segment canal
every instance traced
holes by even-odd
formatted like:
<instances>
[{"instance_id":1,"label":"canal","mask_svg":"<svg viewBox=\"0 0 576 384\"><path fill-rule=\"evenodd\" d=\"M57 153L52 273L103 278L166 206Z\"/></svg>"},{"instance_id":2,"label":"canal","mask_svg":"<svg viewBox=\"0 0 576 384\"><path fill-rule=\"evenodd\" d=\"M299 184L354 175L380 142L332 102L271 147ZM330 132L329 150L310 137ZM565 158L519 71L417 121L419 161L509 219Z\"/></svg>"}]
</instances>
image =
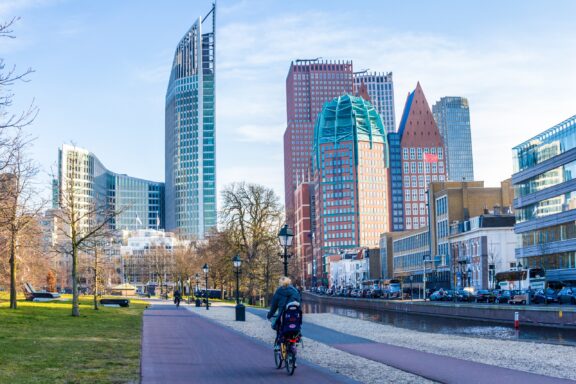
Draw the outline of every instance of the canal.
<instances>
[{"instance_id":1,"label":"canal","mask_svg":"<svg viewBox=\"0 0 576 384\"><path fill-rule=\"evenodd\" d=\"M529 341L561 345L576 346L576 329L567 329L521 325L520 330L515 330L513 326L483 321L478 321L440 317L381 310L356 309L332 304L303 301L303 309L305 313L328 313L381 323L396 327L425 332L505 340Z\"/></svg>"}]
</instances>

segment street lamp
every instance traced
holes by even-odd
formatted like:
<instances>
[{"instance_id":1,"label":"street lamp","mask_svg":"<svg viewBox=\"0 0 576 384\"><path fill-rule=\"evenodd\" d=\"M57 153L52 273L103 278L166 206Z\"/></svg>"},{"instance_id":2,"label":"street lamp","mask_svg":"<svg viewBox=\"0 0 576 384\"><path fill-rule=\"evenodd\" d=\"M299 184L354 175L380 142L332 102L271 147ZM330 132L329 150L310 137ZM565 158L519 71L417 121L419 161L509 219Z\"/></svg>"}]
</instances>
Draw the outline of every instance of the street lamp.
<instances>
[{"instance_id":1,"label":"street lamp","mask_svg":"<svg viewBox=\"0 0 576 384\"><path fill-rule=\"evenodd\" d=\"M242 261L239 255L237 255L232 259L235 270L236 278L236 321L245 321L245 309L244 304L240 303L239 292L239 278L241 271L240 269Z\"/></svg>"},{"instance_id":2,"label":"street lamp","mask_svg":"<svg viewBox=\"0 0 576 384\"><path fill-rule=\"evenodd\" d=\"M518 262L517 268L520 272L519 277L519 291L523 290L522 289L521 283L522 283L523 276L522 272L523 264L522 266L521 262Z\"/></svg>"},{"instance_id":3,"label":"street lamp","mask_svg":"<svg viewBox=\"0 0 576 384\"><path fill-rule=\"evenodd\" d=\"M209 304L208 285L208 277L209 267L207 263L205 263L202 269L205 274L206 290L205 288L206 296L206 310L209 310Z\"/></svg>"},{"instance_id":4,"label":"street lamp","mask_svg":"<svg viewBox=\"0 0 576 384\"><path fill-rule=\"evenodd\" d=\"M292 245L293 238L294 236L293 232L286 223L281 229L278 234L280 244L284 249L283 255L284 273L285 276L288 276L288 259L291 255L288 254L287 249L289 247Z\"/></svg>"},{"instance_id":5,"label":"street lamp","mask_svg":"<svg viewBox=\"0 0 576 384\"><path fill-rule=\"evenodd\" d=\"M468 266L467 273L468 288L469 287L471 287L471 278L472 270L470 266Z\"/></svg>"},{"instance_id":6,"label":"street lamp","mask_svg":"<svg viewBox=\"0 0 576 384\"><path fill-rule=\"evenodd\" d=\"M423 297L425 302L426 300L426 263L428 260L426 256L427 255L423 255Z\"/></svg>"}]
</instances>

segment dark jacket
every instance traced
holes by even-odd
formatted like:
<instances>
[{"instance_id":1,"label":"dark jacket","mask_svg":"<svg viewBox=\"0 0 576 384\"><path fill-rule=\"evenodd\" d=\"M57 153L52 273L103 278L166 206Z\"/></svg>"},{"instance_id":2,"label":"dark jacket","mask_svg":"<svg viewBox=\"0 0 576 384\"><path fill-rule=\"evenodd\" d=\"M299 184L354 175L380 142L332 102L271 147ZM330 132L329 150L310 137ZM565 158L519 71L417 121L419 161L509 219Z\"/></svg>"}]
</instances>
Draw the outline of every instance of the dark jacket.
<instances>
[{"instance_id":1,"label":"dark jacket","mask_svg":"<svg viewBox=\"0 0 576 384\"><path fill-rule=\"evenodd\" d=\"M299 293L297 289L290 285L285 287L279 287L276 291L272 299L271 306L266 318L270 319L275 314L278 309L282 312L285 308L287 304L293 301L301 302L301 298Z\"/></svg>"}]
</instances>

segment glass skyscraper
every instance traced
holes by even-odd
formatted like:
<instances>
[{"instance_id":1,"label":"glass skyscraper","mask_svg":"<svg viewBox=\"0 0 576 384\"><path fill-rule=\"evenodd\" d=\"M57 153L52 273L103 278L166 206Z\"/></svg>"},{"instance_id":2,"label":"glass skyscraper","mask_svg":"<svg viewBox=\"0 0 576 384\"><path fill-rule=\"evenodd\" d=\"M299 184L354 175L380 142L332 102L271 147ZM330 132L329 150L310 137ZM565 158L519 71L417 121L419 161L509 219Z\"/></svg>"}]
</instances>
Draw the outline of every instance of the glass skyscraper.
<instances>
[{"instance_id":1,"label":"glass skyscraper","mask_svg":"<svg viewBox=\"0 0 576 384\"><path fill-rule=\"evenodd\" d=\"M164 228L164 183L145 180L113 172L106 169L96 156L85 149L65 144L59 149L58 168L58 180L53 181L53 200L57 208L66 201L66 196L74 196L74 203L81 215L86 213L94 206L115 211L122 211L110 223L110 229L117 230L156 229ZM73 194L67 194L67 189L72 185L76 186ZM83 229L87 229L88 219L82 224Z\"/></svg>"},{"instance_id":2,"label":"glass skyscraper","mask_svg":"<svg viewBox=\"0 0 576 384\"><path fill-rule=\"evenodd\" d=\"M433 105L432 109L434 117L441 135L444 141L446 152L446 162L448 179L454 181L474 181L472 146L469 108L468 99L461 97L443 97Z\"/></svg>"},{"instance_id":3,"label":"glass skyscraper","mask_svg":"<svg viewBox=\"0 0 576 384\"><path fill-rule=\"evenodd\" d=\"M216 225L216 186L215 141L215 4L205 18L198 18L178 44L175 53L166 96L165 117L165 167L166 189L165 201L166 211L166 229L190 238L203 239L207 231ZM203 32L206 23L211 31Z\"/></svg>"}]
</instances>

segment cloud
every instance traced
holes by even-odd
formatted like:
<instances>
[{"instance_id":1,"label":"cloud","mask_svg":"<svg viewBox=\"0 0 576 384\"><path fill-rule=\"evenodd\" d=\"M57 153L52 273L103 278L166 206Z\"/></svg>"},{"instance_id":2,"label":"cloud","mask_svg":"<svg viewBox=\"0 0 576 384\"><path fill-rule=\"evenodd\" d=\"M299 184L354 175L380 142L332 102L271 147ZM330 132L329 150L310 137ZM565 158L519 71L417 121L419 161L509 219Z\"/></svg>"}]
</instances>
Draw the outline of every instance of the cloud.
<instances>
[{"instance_id":1,"label":"cloud","mask_svg":"<svg viewBox=\"0 0 576 384\"><path fill-rule=\"evenodd\" d=\"M283 133L285 129L285 125L276 125L272 126L268 125L243 125L237 128L237 132L238 140L242 142L261 143L265 144L274 143L282 143Z\"/></svg>"}]
</instances>

